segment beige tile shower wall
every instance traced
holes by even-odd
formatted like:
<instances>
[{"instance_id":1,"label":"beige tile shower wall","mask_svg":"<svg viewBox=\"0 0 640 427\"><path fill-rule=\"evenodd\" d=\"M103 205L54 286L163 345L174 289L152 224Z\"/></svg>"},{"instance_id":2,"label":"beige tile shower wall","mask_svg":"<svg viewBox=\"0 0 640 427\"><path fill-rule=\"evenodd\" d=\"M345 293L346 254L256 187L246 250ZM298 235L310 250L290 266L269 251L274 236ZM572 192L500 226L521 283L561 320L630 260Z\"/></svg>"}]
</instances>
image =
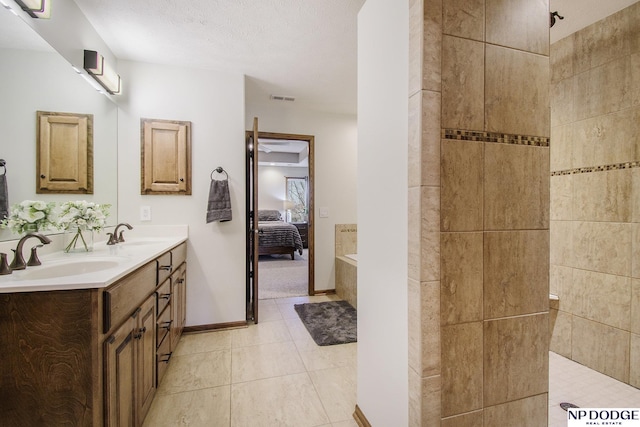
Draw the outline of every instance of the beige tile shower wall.
<instances>
[{"instance_id":1,"label":"beige tile shower wall","mask_svg":"<svg viewBox=\"0 0 640 427\"><path fill-rule=\"evenodd\" d=\"M547 417L549 319L549 138L550 134L548 0L410 0L409 166L408 270L409 302L409 418L411 426L505 425L504 420L523 417L534 420L533 425L545 425Z\"/></svg>"},{"instance_id":2,"label":"beige tile shower wall","mask_svg":"<svg viewBox=\"0 0 640 427\"><path fill-rule=\"evenodd\" d=\"M638 343L640 328L640 289L637 284L640 277L640 98L640 2L553 44L550 53L552 87L551 92L551 188L550 288L560 299L550 318L551 350L640 388L640 350Z\"/></svg>"}]
</instances>

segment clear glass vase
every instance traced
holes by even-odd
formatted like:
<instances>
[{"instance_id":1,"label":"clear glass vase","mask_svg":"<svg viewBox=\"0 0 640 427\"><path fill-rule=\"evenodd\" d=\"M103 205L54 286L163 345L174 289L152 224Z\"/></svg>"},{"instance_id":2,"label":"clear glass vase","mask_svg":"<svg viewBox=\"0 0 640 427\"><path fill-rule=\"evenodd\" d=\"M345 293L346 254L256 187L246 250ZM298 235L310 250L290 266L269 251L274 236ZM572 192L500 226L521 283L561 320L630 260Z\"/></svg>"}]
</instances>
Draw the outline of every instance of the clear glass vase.
<instances>
[{"instance_id":1,"label":"clear glass vase","mask_svg":"<svg viewBox=\"0 0 640 427\"><path fill-rule=\"evenodd\" d=\"M89 252L93 250L93 230L87 228L83 225L71 225L64 231L64 252L68 253Z\"/></svg>"},{"instance_id":2,"label":"clear glass vase","mask_svg":"<svg viewBox=\"0 0 640 427\"><path fill-rule=\"evenodd\" d=\"M34 223L28 223L23 226L23 230L25 234L32 233L37 233L38 231L38 225Z\"/></svg>"}]
</instances>

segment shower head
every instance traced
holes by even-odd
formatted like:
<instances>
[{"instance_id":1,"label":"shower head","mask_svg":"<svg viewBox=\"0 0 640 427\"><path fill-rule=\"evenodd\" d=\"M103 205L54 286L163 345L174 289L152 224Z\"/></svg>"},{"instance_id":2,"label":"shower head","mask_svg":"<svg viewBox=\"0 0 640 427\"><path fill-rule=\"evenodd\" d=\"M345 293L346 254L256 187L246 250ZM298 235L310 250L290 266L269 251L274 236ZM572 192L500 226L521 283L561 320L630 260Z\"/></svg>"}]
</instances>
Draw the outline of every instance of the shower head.
<instances>
[{"instance_id":1,"label":"shower head","mask_svg":"<svg viewBox=\"0 0 640 427\"><path fill-rule=\"evenodd\" d=\"M556 17L561 20L565 18L564 17L559 15L557 11L550 13L550 27L553 27L556 21Z\"/></svg>"}]
</instances>

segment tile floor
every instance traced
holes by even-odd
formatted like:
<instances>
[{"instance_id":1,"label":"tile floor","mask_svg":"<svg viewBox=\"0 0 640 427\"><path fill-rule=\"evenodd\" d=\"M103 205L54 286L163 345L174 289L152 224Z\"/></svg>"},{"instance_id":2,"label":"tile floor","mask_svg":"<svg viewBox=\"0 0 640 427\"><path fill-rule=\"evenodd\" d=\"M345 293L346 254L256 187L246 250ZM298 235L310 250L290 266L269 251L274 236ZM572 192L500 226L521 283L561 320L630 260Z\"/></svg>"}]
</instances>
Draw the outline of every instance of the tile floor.
<instances>
[{"instance_id":1,"label":"tile floor","mask_svg":"<svg viewBox=\"0 0 640 427\"><path fill-rule=\"evenodd\" d=\"M280 426L311 426L358 427L352 416L356 401L356 359L357 343L320 348L314 343L292 307L295 303L335 300L336 296L319 296L264 300L260 300L260 324L232 330L184 335L145 421L144 427L181 426L269 427ZM549 427L566 427L566 412L559 407L560 402L570 402L582 407L640 407L640 391L556 354L550 353Z\"/></svg>"},{"instance_id":2,"label":"tile floor","mask_svg":"<svg viewBox=\"0 0 640 427\"><path fill-rule=\"evenodd\" d=\"M181 340L144 423L144 427L181 426L257 426L315 426L358 427L352 416L356 401L356 344L320 347L315 344L293 308L294 304L305 302L319 302L338 299L335 295L264 300L259 301L260 324L250 327L223 331L183 335Z\"/></svg>"},{"instance_id":3,"label":"tile floor","mask_svg":"<svg viewBox=\"0 0 640 427\"><path fill-rule=\"evenodd\" d=\"M550 351L549 356L549 427L567 427L567 413L559 406L561 402L569 402L584 408L640 408L640 390L570 360Z\"/></svg>"}]
</instances>

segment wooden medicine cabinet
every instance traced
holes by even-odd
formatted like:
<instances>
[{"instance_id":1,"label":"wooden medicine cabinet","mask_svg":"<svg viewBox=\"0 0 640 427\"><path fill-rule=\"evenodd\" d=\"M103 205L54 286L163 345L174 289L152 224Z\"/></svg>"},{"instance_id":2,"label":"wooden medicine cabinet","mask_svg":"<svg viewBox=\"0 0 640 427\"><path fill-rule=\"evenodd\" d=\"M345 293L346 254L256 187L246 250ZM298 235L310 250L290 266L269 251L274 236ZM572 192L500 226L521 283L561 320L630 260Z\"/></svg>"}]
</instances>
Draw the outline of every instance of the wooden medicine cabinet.
<instances>
[{"instance_id":1,"label":"wooden medicine cabinet","mask_svg":"<svg viewBox=\"0 0 640 427\"><path fill-rule=\"evenodd\" d=\"M93 115L87 114L64 113L37 111L36 190L36 194L51 193L70 193L93 194Z\"/></svg>"},{"instance_id":2,"label":"wooden medicine cabinet","mask_svg":"<svg viewBox=\"0 0 640 427\"><path fill-rule=\"evenodd\" d=\"M182 121L147 119L141 119L141 150L142 154L141 175L141 194L172 194L191 195L191 121Z\"/></svg>"}]
</instances>

